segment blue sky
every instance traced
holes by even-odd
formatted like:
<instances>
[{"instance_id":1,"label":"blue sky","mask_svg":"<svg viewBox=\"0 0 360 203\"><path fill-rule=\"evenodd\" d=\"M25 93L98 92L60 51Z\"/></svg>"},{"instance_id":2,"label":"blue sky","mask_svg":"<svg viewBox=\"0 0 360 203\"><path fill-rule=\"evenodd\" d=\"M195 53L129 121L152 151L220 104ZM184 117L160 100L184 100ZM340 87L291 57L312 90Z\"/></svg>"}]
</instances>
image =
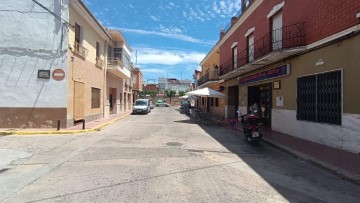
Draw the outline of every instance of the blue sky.
<instances>
[{"instance_id":1,"label":"blue sky","mask_svg":"<svg viewBox=\"0 0 360 203\"><path fill-rule=\"evenodd\" d=\"M142 71L145 82L154 83L153 79L158 79L158 77L168 77L182 79L191 79L195 69L201 70L199 63L212 48L219 38L220 29L225 27L230 22L230 18L238 12L241 6L240 0L83 0L90 10L96 17L100 23L109 28L118 29L122 32L133 51L132 56L132 60L135 64L136 60L135 53L137 53L137 65Z\"/></svg>"}]
</instances>

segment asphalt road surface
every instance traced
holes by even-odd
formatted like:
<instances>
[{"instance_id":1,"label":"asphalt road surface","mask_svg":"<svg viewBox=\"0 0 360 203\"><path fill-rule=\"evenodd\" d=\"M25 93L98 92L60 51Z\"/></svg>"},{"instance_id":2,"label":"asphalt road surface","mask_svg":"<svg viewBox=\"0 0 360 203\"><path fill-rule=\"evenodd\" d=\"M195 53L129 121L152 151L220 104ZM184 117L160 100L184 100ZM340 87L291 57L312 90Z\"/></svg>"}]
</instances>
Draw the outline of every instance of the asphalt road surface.
<instances>
[{"instance_id":1,"label":"asphalt road surface","mask_svg":"<svg viewBox=\"0 0 360 203\"><path fill-rule=\"evenodd\" d=\"M174 108L154 108L149 115L131 115L98 132L74 135L0 136L0 202L7 202L360 202L360 186L343 180L331 173L276 149L264 143L255 146L247 144L242 137L225 127L193 124L186 115L180 113Z\"/></svg>"}]
</instances>

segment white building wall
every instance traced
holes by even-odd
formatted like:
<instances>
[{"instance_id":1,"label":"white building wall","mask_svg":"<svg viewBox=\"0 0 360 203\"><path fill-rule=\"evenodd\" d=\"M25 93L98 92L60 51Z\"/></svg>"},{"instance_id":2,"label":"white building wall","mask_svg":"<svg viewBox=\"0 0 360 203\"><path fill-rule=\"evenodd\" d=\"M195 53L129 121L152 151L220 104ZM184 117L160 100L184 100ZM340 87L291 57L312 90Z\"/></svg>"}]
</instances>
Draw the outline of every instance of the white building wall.
<instances>
[{"instance_id":1,"label":"white building wall","mask_svg":"<svg viewBox=\"0 0 360 203\"><path fill-rule=\"evenodd\" d=\"M67 72L67 25L62 23L46 10L35 3L31 0L13 0L11 1L2 1L0 15L0 99L0 107L53 107L57 108L62 107L66 107L67 81L66 77L61 81L57 81L53 79L37 79L38 70L48 70L52 71L59 68ZM68 20L68 0L37 0L47 8L66 21Z\"/></svg>"},{"instance_id":2,"label":"white building wall","mask_svg":"<svg viewBox=\"0 0 360 203\"><path fill-rule=\"evenodd\" d=\"M272 109L272 130L304 139L336 148L352 152L358 154L360 151L360 127L358 124L360 123L360 119L359 115L353 114L342 114L342 124L341 126L325 124L303 121L296 120L296 111L292 110L276 109Z\"/></svg>"}]
</instances>

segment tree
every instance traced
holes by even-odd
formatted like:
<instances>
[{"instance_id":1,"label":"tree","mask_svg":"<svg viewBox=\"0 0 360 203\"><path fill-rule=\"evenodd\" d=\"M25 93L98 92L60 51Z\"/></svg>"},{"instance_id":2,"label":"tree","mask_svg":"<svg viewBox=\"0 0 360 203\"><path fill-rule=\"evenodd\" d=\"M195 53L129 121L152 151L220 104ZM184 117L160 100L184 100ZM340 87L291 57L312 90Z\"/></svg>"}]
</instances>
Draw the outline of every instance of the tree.
<instances>
[{"instance_id":1,"label":"tree","mask_svg":"<svg viewBox=\"0 0 360 203\"><path fill-rule=\"evenodd\" d=\"M144 98L148 93L148 92L145 88L144 90L138 93L138 94L140 98Z\"/></svg>"},{"instance_id":2,"label":"tree","mask_svg":"<svg viewBox=\"0 0 360 203\"><path fill-rule=\"evenodd\" d=\"M166 89L165 92L166 96L170 98L170 105L171 103L171 98L175 96L176 95L176 91L171 89Z\"/></svg>"},{"instance_id":3,"label":"tree","mask_svg":"<svg viewBox=\"0 0 360 203\"><path fill-rule=\"evenodd\" d=\"M148 93L146 94L150 95L150 96L153 100L157 94L157 91L153 90L152 91L148 91Z\"/></svg>"},{"instance_id":4,"label":"tree","mask_svg":"<svg viewBox=\"0 0 360 203\"><path fill-rule=\"evenodd\" d=\"M180 90L179 92L179 96L184 96L187 91L184 91Z\"/></svg>"}]
</instances>

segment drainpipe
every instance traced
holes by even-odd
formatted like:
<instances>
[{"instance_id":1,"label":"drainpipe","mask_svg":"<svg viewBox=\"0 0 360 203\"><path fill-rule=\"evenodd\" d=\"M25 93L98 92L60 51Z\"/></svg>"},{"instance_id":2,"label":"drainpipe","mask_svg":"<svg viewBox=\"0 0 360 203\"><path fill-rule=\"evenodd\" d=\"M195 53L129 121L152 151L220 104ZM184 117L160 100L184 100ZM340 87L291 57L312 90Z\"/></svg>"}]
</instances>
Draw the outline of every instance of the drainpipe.
<instances>
[{"instance_id":1,"label":"drainpipe","mask_svg":"<svg viewBox=\"0 0 360 203\"><path fill-rule=\"evenodd\" d=\"M104 50L103 55L104 53L104 80L103 97L103 118L107 115L105 115L106 113L106 107L105 102L107 101L106 97L107 97L107 68L107 40L105 40Z\"/></svg>"}]
</instances>

